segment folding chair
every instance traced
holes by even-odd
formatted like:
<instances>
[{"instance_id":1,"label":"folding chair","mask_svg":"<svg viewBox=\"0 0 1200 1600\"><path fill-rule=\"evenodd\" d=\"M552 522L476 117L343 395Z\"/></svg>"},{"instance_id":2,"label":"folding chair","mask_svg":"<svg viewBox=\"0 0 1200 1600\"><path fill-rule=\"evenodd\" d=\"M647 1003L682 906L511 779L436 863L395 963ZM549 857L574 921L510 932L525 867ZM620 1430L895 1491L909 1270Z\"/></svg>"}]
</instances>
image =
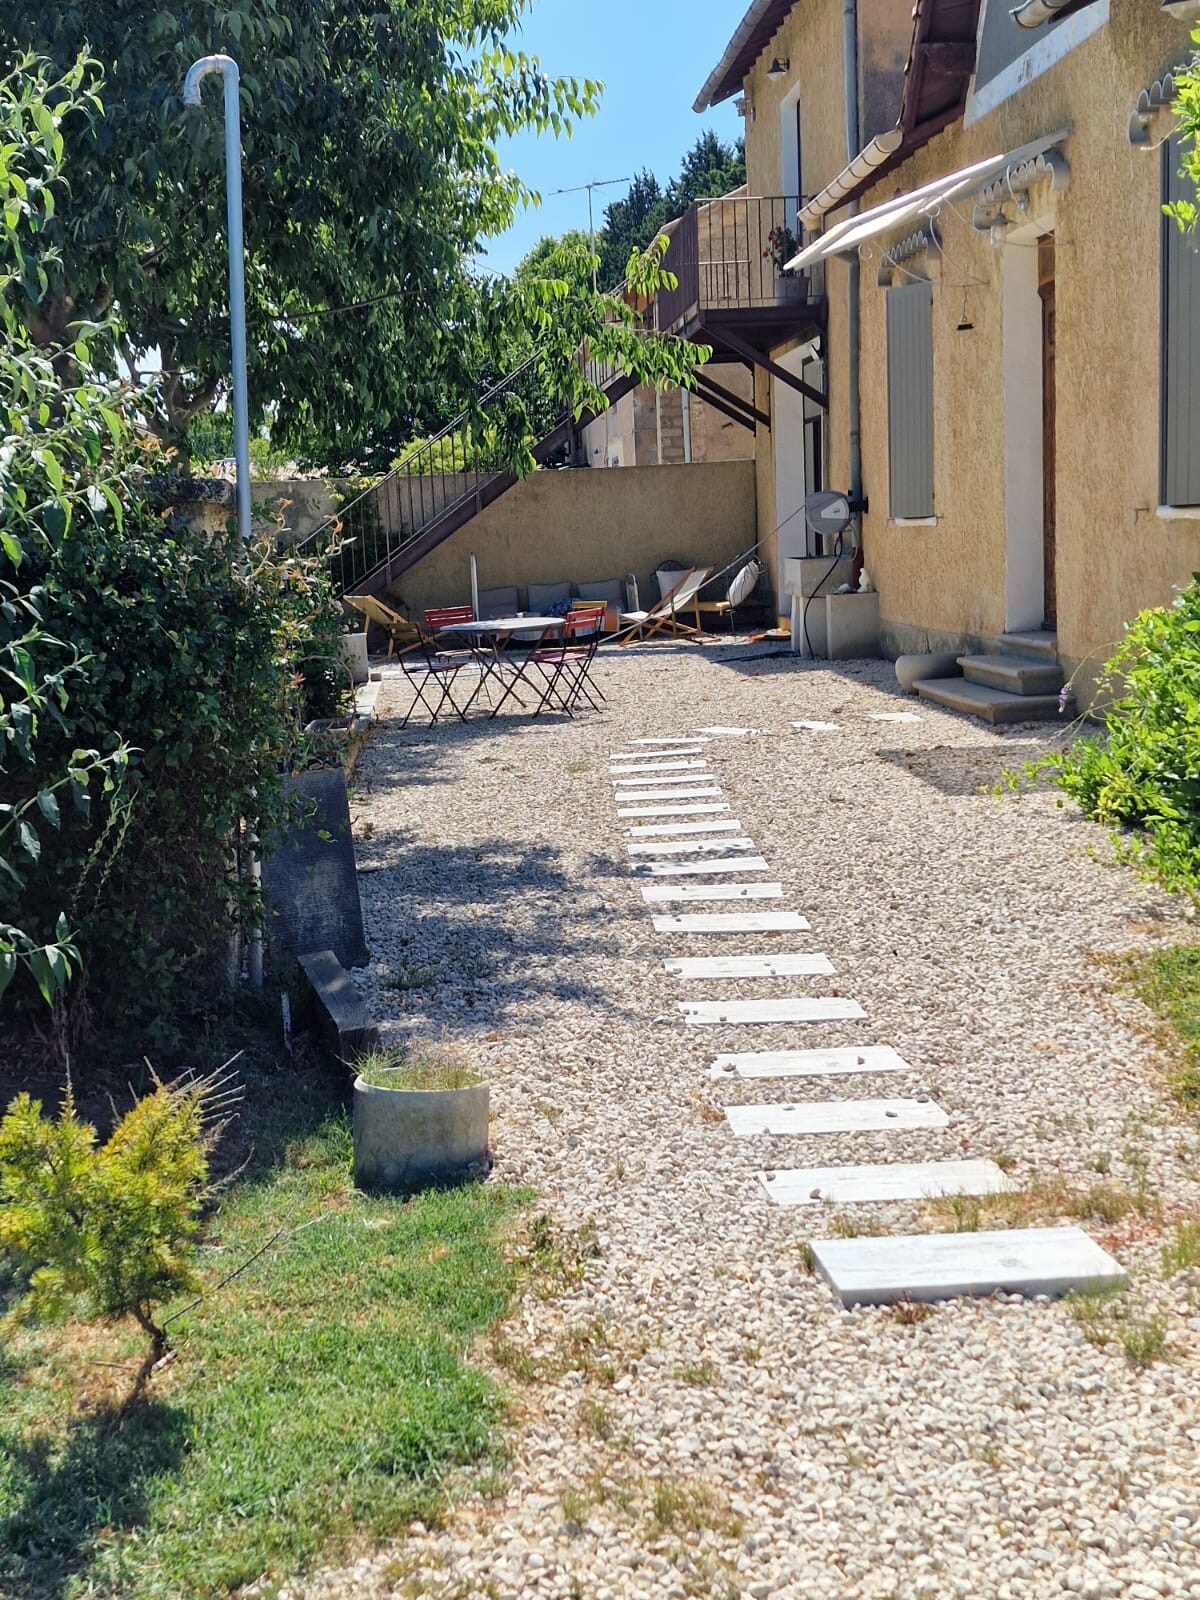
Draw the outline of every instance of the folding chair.
<instances>
[{"instance_id":1,"label":"folding chair","mask_svg":"<svg viewBox=\"0 0 1200 1600\"><path fill-rule=\"evenodd\" d=\"M572 602L570 615L591 614L594 621L594 637L598 648L604 632L605 617L610 604L603 600L590 600L578 599ZM606 703L606 696L588 676L589 688L598 696L601 701Z\"/></svg>"},{"instance_id":2,"label":"folding chair","mask_svg":"<svg viewBox=\"0 0 1200 1600\"><path fill-rule=\"evenodd\" d=\"M626 646L635 634L640 639L649 639L665 627L678 637L695 637L703 635L699 610L699 591L712 575L713 568L696 568L681 574L679 581L670 589L658 606L649 611L622 612L621 623L632 630L622 642ZM688 607L692 608L695 621L694 627L681 622L678 615Z\"/></svg>"},{"instance_id":3,"label":"folding chair","mask_svg":"<svg viewBox=\"0 0 1200 1600\"><path fill-rule=\"evenodd\" d=\"M471 701L462 707L455 698L453 691L455 680L468 664L465 659L439 656L433 640L422 637L418 643L424 658L422 662L410 664L401 663L401 669L412 687L414 699L400 725L402 729L408 726L420 705L428 712L431 726L437 722L447 704L464 723ZM436 702L429 698L438 690Z\"/></svg>"},{"instance_id":4,"label":"folding chair","mask_svg":"<svg viewBox=\"0 0 1200 1600\"><path fill-rule=\"evenodd\" d=\"M494 660L489 660L481 648L467 643L448 646L439 637L441 630L452 625L475 621L471 605L460 605L428 609L423 613L425 632L439 660L457 660L463 665L475 666L480 673L479 681L465 708L469 710L474 701L485 688L496 667ZM493 703L489 689L487 696L489 706Z\"/></svg>"},{"instance_id":5,"label":"folding chair","mask_svg":"<svg viewBox=\"0 0 1200 1600\"><path fill-rule=\"evenodd\" d=\"M343 597L345 603L364 614L368 621L375 623L387 632L390 641L386 658L390 661L398 646L401 655L421 648L420 630L406 618L373 595L347 595Z\"/></svg>"},{"instance_id":6,"label":"folding chair","mask_svg":"<svg viewBox=\"0 0 1200 1600\"><path fill-rule=\"evenodd\" d=\"M590 691L596 687L590 680L590 672L598 647L599 633L594 612L589 610L570 614L563 621L563 643L560 647L534 649L528 660L541 674L545 683L544 694L532 714L536 716L552 702L571 718L581 698L592 710L600 710Z\"/></svg>"}]
</instances>

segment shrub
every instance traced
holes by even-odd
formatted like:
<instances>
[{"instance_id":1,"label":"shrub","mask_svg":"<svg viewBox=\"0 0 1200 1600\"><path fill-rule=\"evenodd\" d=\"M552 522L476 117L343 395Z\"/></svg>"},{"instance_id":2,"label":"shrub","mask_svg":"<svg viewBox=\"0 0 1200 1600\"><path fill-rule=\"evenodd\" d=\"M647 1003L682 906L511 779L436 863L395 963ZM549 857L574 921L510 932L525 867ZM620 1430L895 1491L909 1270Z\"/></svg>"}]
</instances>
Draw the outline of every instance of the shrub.
<instances>
[{"instance_id":1,"label":"shrub","mask_svg":"<svg viewBox=\"0 0 1200 1600\"><path fill-rule=\"evenodd\" d=\"M1144 611L1132 622L1119 649L1102 671L1098 686L1101 699L1109 695L1102 736L1085 738L1028 770L1050 770L1056 783L1077 802L1086 815L1115 829L1123 857L1166 889L1200 899L1200 581L1193 581L1171 606Z\"/></svg>"},{"instance_id":2,"label":"shrub","mask_svg":"<svg viewBox=\"0 0 1200 1600\"><path fill-rule=\"evenodd\" d=\"M164 1351L167 1337L156 1308L179 1292L199 1287L190 1258L208 1178L208 1156L217 1131L208 1115L219 1086L208 1078L157 1086L125 1115L105 1144L99 1144L95 1128L79 1119L69 1090L57 1119L46 1118L40 1102L20 1094L0 1122L0 1245L29 1280L21 1311L55 1315L81 1301L85 1313L111 1322L131 1315L150 1337L155 1357Z\"/></svg>"}]
</instances>

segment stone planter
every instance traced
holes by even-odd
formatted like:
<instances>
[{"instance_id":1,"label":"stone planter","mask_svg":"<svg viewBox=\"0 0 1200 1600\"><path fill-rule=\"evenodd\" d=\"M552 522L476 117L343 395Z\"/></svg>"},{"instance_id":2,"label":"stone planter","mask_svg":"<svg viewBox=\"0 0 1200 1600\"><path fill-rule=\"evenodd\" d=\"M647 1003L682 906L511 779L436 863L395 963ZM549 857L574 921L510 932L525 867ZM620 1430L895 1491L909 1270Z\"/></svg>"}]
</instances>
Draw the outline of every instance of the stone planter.
<instances>
[{"instance_id":1,"label":"stone planter","mask_svg":"<svg viewBox=\"0 0 1200 1600\"><path fill-rule=\"evenodd\" d=\"M339 650L339 657L344 666L348 669L356 686L370 682L370 674L367 644L367 630L342 635Z\"/></svg>"},{"instance_id":2,"label":"stone planter","mask_svg":"<svg viewBox=\"0 0 1200 1600\"><path fill-rule=\"evenodd\" d=\"M364 1189L408 1190L426 1183L462 1177L485 1166L488 1148L489 1114L489 1087L486 1083L441 1090L379 1088L356 1078L354 1085L353 1137L355 1184Z\"/></svg>"},{"instance_id":3,"label":"stone planter","mask_svg":"<svg viewBox=\"0 0 1200 1600\"><path fill-rule=\"evenodd\" d=\"M805 281L802 277L785 274L777 274L775 278L774 295L776 305L788 305L803 300L805 291Z\"/></svg>"}]
</instances>

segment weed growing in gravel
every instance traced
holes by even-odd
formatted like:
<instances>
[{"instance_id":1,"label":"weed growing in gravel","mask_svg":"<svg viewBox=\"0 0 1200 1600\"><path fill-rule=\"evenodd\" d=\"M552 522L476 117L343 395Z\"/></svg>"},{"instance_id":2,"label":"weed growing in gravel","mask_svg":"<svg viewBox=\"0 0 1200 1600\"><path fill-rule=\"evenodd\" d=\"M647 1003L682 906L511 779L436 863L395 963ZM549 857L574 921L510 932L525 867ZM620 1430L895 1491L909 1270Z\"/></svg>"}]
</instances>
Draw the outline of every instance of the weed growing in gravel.
<instances>
[{"instance_id":1,"label":"weed growing in gravel","mask_svg":"<svg viewBox=\"0 0 1200 1600\"><path fill-rule=\"evenodd\" d=\"M1141 1321L1133 1321L1121 1325L1118 1330L1118 1337L1127 1358L1133 1366L1146 1366L1168 1354L1167 1329L1165 1319L1160 1316L1154 1316Z\"/></svg>"},{"instance_id":2,"label":"weed growing in gravel","mask_svg":"<svg viewBox=\"0 0 1200 1600\"><path fill-rule=\"evenodd\" d=\"M533 1219L527 1244L521 1262L533 1276L541 1298L549 1298L562 1289L573 1287L581 1281L590 1265L600 1254L595 1224L582 1224L574 1234L558 1229L548 1214L542 1213Z\"/></svg>"},{"instance_id":3,"label":"weed growing in gravel","mask_svg":"<svg viewBox=\"0 0 1200 1600\"><path fill-rule=\"evenodd\" d=\"M1093 1170L1102 1176L1107 1176L1111 1171L1111 1157L1106 1153L1102 1152L1097 1154L1093 1161Z\"/></svg>"},{"instance_id":4,"label":"weed growing in gravel","mask_svg":"<svg viewBox=\"0 0 1200 1600\"><path fill-rule=\"evenodd\" d=\"M849 1239L861 1237L873 1237L884 1236L890 1233L889 1227L881 1221L860 1216L841 1215L830 1220L829 1231L834 1237Z\"/></svg>"},{"instance_id":5,"label":"weed growing in gravel","mask_svg":"<svg viewBox=\"0 0 1200 1600\"><path fill-rule=\"evenodd\" d=\"M746 1343L739 1347L738 1353L740 1358L749 1364L757 1364L761 1358L762 1353L761 1346L756 1343Z\"/></svg>"},{"instance_id":6,"label":"weed growing in gravel","mask_svg":"<svg viewBox=\"0 0 1200 1600\"><path fill-rule=\"evenodd\" d=\"M1165 1319L1157 1315L1142 1318L1131 1315L1131 1304L1125 1291L1118 1286L1098 1284L1082 1288L1067 1297L1068 1309L1089 1342L1103 1348L1118 1342L1132 1366L1145 1366L1170 1354Z\"/></svg>"},{"instance_id":7,"label":"weed growing in gravel","mask_svg":"<svg viewBox=\"0 0 1200 1600\"><path fill-rule=\"evenodd\" d=\"M1200 1221L1188 1221L1178 1227L1170 1240L1162 1246L1163 1271L1169 1276L1191 1267L1200 1266Z\"/></svg>"},{"instance_id":8,"label":"weed growing in gravel","mask_svg":"<svg viewBox=\"0 0 1200 1600\"><path fill-rule=\"evenodd\" d=\"M1071 1190L1062 1177L1037 1179L1016 1190L985 1196L950 1195L934 1200L926 1210L930 1220L951 1232L973 1232L985 1228L1027 1226L1057 1218L1098 1221L1112 1224L1135 1212L1142 1216L1158 1214L1159 1202L1142 1177L1134 1189L1113 1183L1093 1183L1083 1190Z\"/></svg>"},{"instance_id":9,"label":"weed growing in gravel","mask_svg":"<svg viewBox=\"0 0 1200 1600\"><path fill-rule=\"evenodd\" d=\"M996 1166L1006 1173L1012 1170L1016 1164L1016 1158L1008 1151L998 1151L993 1153L991 1158Z\"/></svg>"},{"instance_id":10,"label":"weed growing in gravel","mask_svg":"<svg viewBox=\"0 0 1200 1600\"><path fill-rule=\"evenodd\" d=\"M563 1116L563 1109L548 1102L538 1102L535 1109L552 1124L556 1123Z\"/></svg>"},{"instance_id":11,"label":"weed growing in gravel","mask_svg":"<svg viewBox=\"0 0 1200 1600\"><path fill-rule=\"evenodd\" d=\"M797 1248L803 1270L811 1275L815 1270L815 1257L811 1244L803 1241Z\"/></svg>"},{"instance_id":12,"label":"weed growing in gravel","mask_svg":"<svg viewBox=\"0 0 1200 1600\"><path fill-rule=\"evenodd\" d=\"M650 1494L649 1511L651 1522L658 1533L687 1533L710 1529L727 1538L740 1538L743 1522L714 1487L700 1480L689 1480L669 1475L653 1480Z\"/></svg>"},{"instance_id":13,"label":"weed growing in gravel","mask_svg":"<svg viewBox=\"0 0 1200 1600\"><path fill-rule=\"evenodd\" d=\"M436 985L440 978L440 968L437 963L406 962L400 964L385 977L385 987L396 990L405 991L427 988Z\"/></svg>"},{"instance_id":14,"label":"weed growing in gravel","mask_svg":"<svg viewBox=\"0 0 1200 1600\"><path fill-rule=\"evenodd\" d=\"M676 1373L677 1381L687 1385L701 1387L716 1383L719 1378L719 1372L714 1362L707 1357L698 1362L685 1364Z\"/></svg>"},{"instance_id":15,"label":"weed growing in gravel","mask_svg":"<svg viewBox=\"0 0 1200 1600\"><path fill-rule=\"evenodd\" d=\"M611 1410L607 1405L591 1396L585 1396L580 1404L578 1413L580 1422L586 1431L601 1440L608 1441L613 1437L614 1425Z\"/></svg>"},{"instance_id":16,"label":"weed growing in gravel","mask_svg":"<svg viewBox=\"0 0 1200 1600\"><path fill-rule=\"evenodd\" d=\"M586 1495L577 1489L571 1489L563 1492L559 1499L565 1525L566 1523L569 1532L581 1532L585 1526L591 1507L591 1503Z\"/></svg>"},{"instance_id":17,"label":"weed growing in gravel","mask_svg":"<svg viewBox=\"0 0 1200 1600\"><path fill-rule=\"evenodd\" d=\"M903 1298L890 1307L890 1319L901 1326L916 1326L932 1317L934 1313L934 1307L928 1303Z\"/></svg>"}]
</instances>

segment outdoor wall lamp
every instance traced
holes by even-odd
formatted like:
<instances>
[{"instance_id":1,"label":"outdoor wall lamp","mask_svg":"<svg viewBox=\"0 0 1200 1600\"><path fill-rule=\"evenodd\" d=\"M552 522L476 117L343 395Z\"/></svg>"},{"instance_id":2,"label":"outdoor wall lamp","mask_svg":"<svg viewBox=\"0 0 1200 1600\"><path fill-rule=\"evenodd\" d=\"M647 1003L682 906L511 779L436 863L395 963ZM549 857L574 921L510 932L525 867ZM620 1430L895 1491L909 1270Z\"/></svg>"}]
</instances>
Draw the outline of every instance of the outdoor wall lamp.
<instances>
[{"instance_id":1,"label":"outdoor wall lamp","mask_svg":"<svg viewBox=\"0 0 1200 1600\"><path fill-rule=\"evenodd\" d=\"M790 58L785 58L774 57L767 71L767 77L773 81L777 81L785 77L790 69Z\"/></svg>"}]
</instances>

